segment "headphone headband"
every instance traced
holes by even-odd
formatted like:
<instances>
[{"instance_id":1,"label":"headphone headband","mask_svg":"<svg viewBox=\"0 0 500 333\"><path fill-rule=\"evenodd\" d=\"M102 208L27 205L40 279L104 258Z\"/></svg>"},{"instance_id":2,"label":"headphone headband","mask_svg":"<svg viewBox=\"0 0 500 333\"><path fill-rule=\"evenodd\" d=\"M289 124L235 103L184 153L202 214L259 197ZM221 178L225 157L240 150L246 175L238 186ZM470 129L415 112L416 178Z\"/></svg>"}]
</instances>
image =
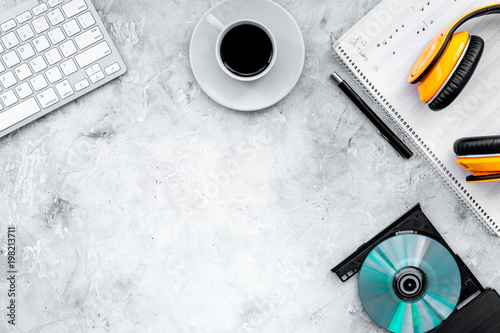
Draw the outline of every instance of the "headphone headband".
<instances>
[{"instance_id":1,"label":"headphone headband","mask_svg":"<svg viewBox=\"0 0 500 333\"><path fill-rule=\"evenodd\" d=\"M424 49L415 63L408 77L408 82L413 84L417 83L424 78L437 62L442 55L450 41L454 33L459 27L470 19L490 14L495 14L500 13L500 3L497 3L478 8L464 15L456 20L449 26L444 29L439 33L433 39Z\"/></svg>"}]
</instances>

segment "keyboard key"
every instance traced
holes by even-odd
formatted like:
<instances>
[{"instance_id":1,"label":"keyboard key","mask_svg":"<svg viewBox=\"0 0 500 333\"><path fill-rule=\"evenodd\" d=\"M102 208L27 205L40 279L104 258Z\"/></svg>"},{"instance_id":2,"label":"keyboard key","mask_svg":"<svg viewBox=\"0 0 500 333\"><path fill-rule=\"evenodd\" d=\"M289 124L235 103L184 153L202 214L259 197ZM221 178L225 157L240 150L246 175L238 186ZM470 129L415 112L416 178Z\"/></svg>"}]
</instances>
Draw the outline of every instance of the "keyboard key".
<instances>
[{"instance_id":1,"label":"keyboard key","mask_svg":"<svg viewBox=\"0 0 500 333\"><path fill-rule=\"evenodd\" d=\"M58 98L54 89L53 88L49 88L36 96L42 107L43 108L45 109L59 102L59 98Z\"/></svg>"},{"instance_id":2,"label":"keyboard key","mask_svg":"<svg viewBox=\"0 0 500 333\"><path fill-rule=\"evenodd\" d=\"M56 9L48 13L47 16L51 24L54 26L64 21L64 17L60 9L58 8L56 8Z\"/></svg>"},{"instance_id":3,"label":"keyboard key","mask_svg":"<svg viewBox=\"0 0 500 333\"><path fill-rule=\"evenodd\" d=\"M11 71L8 72L0 76L0 81L5 89L7 89L13 86L18 82Z\"/></svg>"},{"instance_id":4,"label":"keyboard key","mask_svg":"<svg viewBox=\"0 0 500 333\"><path fill-rule=\"evenodd\" d=\"M63 77L60 71L57 66L46 71L45 74L49 82L50 83L52 84L62 79Z\"/></svg>"},{"instance_id":5,"label":"keyboard key","mask_svg":"<svg viewBox=\"0 0 500 333\"><path fill-rule=\"evenodd\" d=\"M86 12L86 13L78 17L78 19L83 29L86 29L90 27L95 24L95 20L90 12Z\"/></svg>"},{"instance_id":6,"label":"keyboard key","mask_svg":"<svg viewBox=\"0 0 500 333\"><path fill-rule=\"evenodd\" d=\"M65 38L64 34L61 28L59 27L56 28L48 32L48 36L53 45L54 45L64 40Z\"/></svg>"},{"instance_id":7,"label":"keyboard key","mask_svg":"<svg viewBox=\"0 0 500 333\"><path fill-rule=\"evenodd\" d=\"M74 92L68 80L65 80L55 86L56 89L62 99L64 99L74 94Z\"/></svg>"},{"instance_id":8,"label":"keyboard key","mask_svg":"<svg viewBox=\"0 0 500 333\"><path fill-rule=\"evenodd\" d=\"M18 45L19 45L19 41L14 32L11 32L1 38L3 43L7 49L10 49Z\"/></svg>"},{"instance_id":9,"label":"keyboard key","mask_svg":"<svg viewBox=\"0 0 500 333\"><path fill-rule=\"evenodd\" d=\"M88 80L86 79L84 79L78 82L74 85L76 91L81 91L81 90L86 88L89 87L90 84Z\"/></svg>"},{"instance_id":10,"label":"keyboard key","mask_svg":"<svg viewBox=\"0 0 500 333\"><path fill-rule=\"evenodd\" d=\"M20 85L16 87L15 86L15 91L16 91L20 99L24 99L29 96L33 94L33 92L28 83L26 82L25 82Z\"/></svg>"},{"instance_id":11,"label":"keyboard key","mask_svg":"<svg viewBox=\"0 0 500 333\"><path fill-rule=\"evenodd\" d=\"M5 51L2 45L0 43L0 54L4 52Z\"/></svg>"},{"instance_id":12,"label":"keyboard key","mask_svg":"<svg viewBox=\"0 0 500 333\"><path fill-rule=\"evenodd\" d=\"M79 26L75 19L72 20L62 25L65 31L67 36L70 37L80 32L81 31Z\"/></svg>"},{"instance_id":13,"label":"keyboard key","mask_svg":"<svg viewBox=\"0 0 500 333\"><path fill-rule=\"evenodd\" d=\"M35 90L37 92L44 88L48 86L48 84L42 74L39 75L31 79L30 82Z\"/></svg>"},{"instance_id":14,"label":"keyboard key","mask_svg":"<svg viewBox=\"0 0 500 333\"><path fill-rule=\"evenodd\" d=\"M41 4L33 8L32 10L35 16L37 16L48 10L48 6L44 3L41 3Z\"/></svg>"},{"instance_id":15,"label":"keyboard key","mask_svg":"<svg viewBox=\"0 0 500 333\"><path fill-rule=\"evenodd\" d=\"M37 73L46 68L47 68L47 65L42 56L39 56L29 61L29 63L33 71L33 72Z\"/></svg>"},{"instance_id":16,"label":"keyboard key","mask_svg":"<svg viewBox=\"0 0 500 333\"><path fill-rule=\"evenodd\" d=\"M100 71L101 71L101 66L100 68L99 64L95 64L86 69L86 72L89 77L90 76Z\"/></svg>"},{"instance_id":17,"label":"keyboard key","mask_svg":"<svg viewBox=\"0 0 500 333\"><path fill-rule=\"evenodd\" d=\"M0 131L4 130L16 124L33 115L37 113L41 110L34 98L30 98L23 102L4 112L0 113Z\"/></svg>"},{"instance_id":18,"label":"keyboard key","mask_svg":"<svg viewBox=\"0 0 500 333\"><path fill-rule=\"evenodd\" d=\"M19 81L23 81L24 80L32 75L32 73L27 64L22 64L21 66L17 67L14 71Z\"/></svg>"},{"instance_id":19,"label":"keyboard key","mask_svg":"<svg viewBox=\"0 0 500 333\"><path fill-rule=\"evenodd\" d=\"M13 90L9 90L4 93L0 95L0 99L6 107L8 107L18 102L18 99L15 94Z\"/></svg>"},{"instance_id":20,"label":"keyboard key","mask_svg":"<svg viewBox=\"0 0 500 333\"><path fill-rule=\"evenodd\" d=\"M92 83L95 83L105 78L105 76L103 72L101 71L98 72L88 77Z\"/></svg>"},{"instance_id":21,"label":"keyboard key","mask_svg":"<svg viewBox=\"0 0 500 333\"><path fill-rule=\"evenodd\" d=\"M20 38L23 42L33 37L34 37L34 33L29 24L27 24L17 29L17 32Z\"/></svg>"},{"instance_id":22,"label":"keyboard key","mask_svg":"<svg viewBox=\"0 0 500 333\"><path fill-rule=\"evenodd\" d=\"M3 61L8 68L12 67L20 63L20 60L15 51L12 51L2 56Z\"/></svg>"},{"instance_id":23,"label":"keyboard key","mask_svg":"<svg viewBox=\"0 0 500 333\"><path fill-rule=\"evenodd\" d=\"M17 16L16 19L19 24L21 24L31 19L32 17L32 16L31 12L27 11Z\"/></svg>"},{"instance_id":24,"label":"keyboard key","mask_svg":"<svg viewBox=\"0 0 500 333\"><path fill-rule=\"evenodd\" d=\"M115 63L105 68L105 71L108 76L113 74L121 69L118 63Z\"/></svg>"},{"instance_id":25,"label":"keyboard key","mask_svg":"<svg viewBox=\"0 0 500 333\"><path fill-rule=\"evenodd\" d=\"M76 47L73 42L72 40L68 40L68 41L60 45L59 47L63 53L64 58L65 57L68 57L76 53L77 51Z\"/></svg>"},{"instance_id":26,"label":"keyboard key","mask_svg":"<svg viewBox=\"0 0 500 333\"><path fill-rule=\"evenodd\" d=\"M26 60L30 58L35 55L35 52L33 48L30 43L28 43L19 47L17 50L22 60Z\"/></svg>"},{"instance_id":27,"label":"keyboard key","mask_svg":"<svg viewBox=\"0 0 500 333\"><path fill-rule=\"evenodd\" d=\"M80 49L84 49L89 46L104 38L101 31L99 27L96 26L90 30L79 35L74 39L76 43Z\"/></svg>"},{"instance_id":28,"label":"keyboard key","mask_svg":"<svg viewBox=\"0 0 500 333\"><path fill-rule=\"evenodd\" d=\"M37 51L40 52L41 52L48 49L50 46L50 44L48 40L45 35L43 35L33 40L33 42Z\"/></svg>"},{"instance_id":29,"label":"keyboard key","mask_svg":"<svg viewBox=\"0 0 500 333\"><path fill-rule=\"evenodd\" d=\"M73 0L68 3L62 6L62 8L67 17L70 18L82 12L87 9L87 6L84 0Z\"/></svg>"},{"instance_id":30,"label":"keyboard key","mask_svg":"<svg viewBox=\"0 0 500 333\"><path fill-rule=\"evenodd\" d=\"M12 19L9 20L1 24L0 27L3 32L6 32L12 29L16 26L16 22Z\"/></svg>"},{"instance_id":31,"label":"keyboard key","mask_svg":"<svg viewBox=\"0 0 500 333\"><path fill-rule=\"evenodd\" d=\"M50 7L54 7L63 2L65 1L63 0L48 0L48 3Z\"/></svg>"},{"instance_id":32,"label":"keyboard key","mask_svg":"<svg viewBox=\"0 0 500 333\"><path fill-rule=\"evenodd\" d=\"M46 59L50 66L62 60L62 57L58 49L56 48L54 48L44 54Z\"/></svg>"},{"instance_id":33,"label":"keyboard key","mask_svg":"<svg viewBox=\"0 0 500 333\"><path fill-rule=\"evenodd\" d=\"M106 41L100 43L75 56L75 59L80 67L83 68L112 53Z\"/></svg>"},{"instance_id":34,"label":"keyboard key","mask_svg":"<svg viewBox=\"0 0 500 333\"><path fill-rule=\"evenodd\" d=\"M32 24L36 32L39 34L49 29L50 28L49 24L44 16L42 16L32 21Z\"/></svg>"},{"instance_id":35,"label":"keyboard key","mask_svg":"<svg viewBox=\"0 0 500 333\"><path fill-rule=\"evenodd\" d=\"M68 59L68 60L60 64L60 66L65 76L68 76L76 72L77 71L77 67L73 59Z\"/></svg>"},{"instance_id":36,"label":"keyboard key","mask_svg":"<svg viewBox=\"0 0 500 333\"><path fill-rule=\"evenodd\" d=\"M4 66L0 61L0 73L4 71L5 71L6 68ZM1 92L1 87L0 90Z\"/></svg>"}]
</instances>

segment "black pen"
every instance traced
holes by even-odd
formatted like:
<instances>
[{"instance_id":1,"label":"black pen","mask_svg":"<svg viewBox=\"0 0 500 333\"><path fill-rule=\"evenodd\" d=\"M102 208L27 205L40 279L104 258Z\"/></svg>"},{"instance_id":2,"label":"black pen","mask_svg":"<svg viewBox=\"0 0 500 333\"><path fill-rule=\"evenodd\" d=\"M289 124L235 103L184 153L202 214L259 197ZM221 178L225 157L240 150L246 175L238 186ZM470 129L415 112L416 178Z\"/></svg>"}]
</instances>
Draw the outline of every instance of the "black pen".
<instances>
[{"instance_id":1,"label":"black pen","mask_svg":"<svg viewBox=\"0 0 500 333\"><path fill-rule=\"evenodd\" d=\"M412 157L413 153L394 133L374 112L361 98L335 71L331 76L333 80L337 83L340 88L354 103L377 128L380 135L389 142L398 153L405 158L408 159Z\"/></svg>"}]
</instances>

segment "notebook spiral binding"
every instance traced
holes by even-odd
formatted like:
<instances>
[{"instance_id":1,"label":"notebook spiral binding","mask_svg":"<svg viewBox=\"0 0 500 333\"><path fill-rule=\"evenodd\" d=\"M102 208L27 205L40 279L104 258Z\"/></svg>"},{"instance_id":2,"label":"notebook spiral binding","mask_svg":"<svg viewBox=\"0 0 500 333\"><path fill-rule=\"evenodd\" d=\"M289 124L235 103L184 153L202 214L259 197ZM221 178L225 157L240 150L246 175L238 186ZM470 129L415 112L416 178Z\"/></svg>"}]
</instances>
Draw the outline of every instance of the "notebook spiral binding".
<instances>
[{"instance_id":1,"label":"notebook spiral binding","mask_svg":"<svg viewBox=\"0 0 500 333\"><path fill-rule=\"evenodd\" d=\"M335 58L341 65L358 84L370 97L376 103L378 107L386 113L394 124L396 124L399 130L404 136L412 144L431 167L434 172L443 180L447 187L451 189L457 198L464 204L469 207L472 212L482 223L483 227L489 231L493 235L500 236L500 228L482 208L470 195L456 178L451 174L440 160L418 136L412 128L406 123L402 117L394 108L366 77L362 71L358 68L349 56L337 42L333 48ZM439 172L433 165L437 164L443 172ZM466 201L461 194L462 192L466 197Z\"/></svg>"}]
</instances>

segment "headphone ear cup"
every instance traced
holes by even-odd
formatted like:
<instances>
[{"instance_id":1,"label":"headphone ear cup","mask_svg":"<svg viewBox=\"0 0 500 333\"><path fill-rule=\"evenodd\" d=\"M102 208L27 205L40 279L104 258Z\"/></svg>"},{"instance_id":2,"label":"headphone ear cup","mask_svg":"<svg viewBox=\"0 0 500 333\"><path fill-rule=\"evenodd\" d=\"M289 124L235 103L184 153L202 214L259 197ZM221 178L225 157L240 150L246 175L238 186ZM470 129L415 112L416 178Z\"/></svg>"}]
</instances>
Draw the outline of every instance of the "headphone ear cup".
<instances>
[{"instance_id":1,"label":"headphone ear cup","mask_svg":"<svg viewBox=\"0 0 500 333\"><path fill-rule=\"evenodd\" d=\"M457 156L477 155L500 154L500 136L486 136L482 137L469 137L460 139L454 142L454 151Z\"/></svg>"},{"instance_id":2,"label":"headphone ear cup","mask_svg":"<svg viewBox=\"0 0 500 333\"><path fill-rule=\"evenodd\" d=\"M472 76L478 64L484 49L484 42L482 38L478 36L472 35L470 39L469 45L462 59L454 72L444 87L429 105L429 108L434 111L438 111L444 109L452 103L464 88Z\"/></svg>"}]
</instances>

